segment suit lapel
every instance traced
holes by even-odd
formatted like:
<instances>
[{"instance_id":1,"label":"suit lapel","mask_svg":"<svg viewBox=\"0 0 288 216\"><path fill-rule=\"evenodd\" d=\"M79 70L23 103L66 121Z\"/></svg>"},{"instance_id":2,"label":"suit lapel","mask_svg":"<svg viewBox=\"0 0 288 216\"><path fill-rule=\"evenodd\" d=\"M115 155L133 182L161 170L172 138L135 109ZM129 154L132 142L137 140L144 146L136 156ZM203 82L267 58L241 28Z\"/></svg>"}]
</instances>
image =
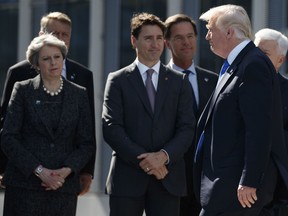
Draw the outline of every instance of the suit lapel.
<instances>
[{"instance_id":1,"label":"suit lapel","mask_svg":"<svg viewBox=\"0 0 288 216\"><path fill-rule=\"evenodd\" d=\"M76 101L74 95L72 90L71 92L71 85L69 85L68 81L64 80L63 79L65 91L63 91L62 109L60 118L58 126L54 136L55 136L56 139L59 135L63 134L63 130L64 132L66 125L67 127L67 119L71 118L71 115L76 114L75 106L76 107L77 107L76 103L78 102Z\"/></svg>"},{"instance_id":2,"label":"suit lapel","mask_svg":"<svg viewBox=\"0 0 288 216\"><path fill-rule=\"evenodd\" d=\"M44 93L41 87L41 82L40 75L34 82L34 88L37 89L33 94L32 99L33 97L33 104L35 108L35 110L38 116L41 120L51 138L54 139L56 138L63 133L63 131L67 125L66 123L67 119L71 117L71 113L75 113L76 112L74 108L76 107L75 102L75 98L73 99L74 96L72 92L68 89L72 87L66 82L68 81L64 80L63 80L66 91L63 91L63 95L62 108L61 114L56 132L54 134L51 128L46 124L47 116L43 107L44 105L45 107L45 101L39 100L39 98L44 98L40 95ZM65 112L62 111L65 110Z\"/></svg>"},{"instance_id":3,"label":"suit lapel","mask_svg":"<svg viewBox=\"0 0 288 216\"><path fill-rule=\"evenodd\" d=\"M202 96L203 94L205 89L202 87L205 87L205 83L209 81L208 80L206 81L204 76L202 74L200 70L196 67L195 68L197 76L198 89L199 99L199 110L201 110L201 108L203 105L202 106L203 102L202 100L203 96Z\"/></svg>"},{"instance_id":4,"label":"suit lapel","mask_svg":"<svg viewBox=\"0 0 288 216\"><path fill-rule=\"evenodd\" d=\"M169 84L169 74L166 69L161 63L159 73L157 90L156 94L155 103L154 117L156 118L160 115L161 109L164 103L165 99L167 95Z\"/></svg>"},{"instance_id":5,"label":"suit lapel","mask_svg":"<svg viewBox=\"0 0 288 216\"><path fill-rule=\"evenodd\" d=\"M75 72L74 72L72 68L72 64L70 59L66 58L65 62L66 70L66 76L67 80L74 82L76 82L74 81L78 78L75 76L77 76Z\"/></svg>"},{"instance_id":6,"label":"suit lapel","mask_svg":"<svg viewBox=\"0 0 288 216\"><path fill-rule=\"evenodd\" d=\"M204 108L207 103L207 100L204 99L207 97L208 92L207 87L207 83L209 86L210 82L209 77L207 77L196 65L195 70L196 68L197 78L198 88L199 100L199 104L198 109L200 112L200 113L202 112Z\"/></svg>"},{"instance_id":7,"label":"suit lapel","mask_svg":"<svg viewBox=\"0 0 288 216\"><path fill-rule=\"evenodd\" d=\"M208 120L216 102L219 95L224 89L225 84L226 84L230 83L228 81L230 77L231 77L235 70L233 70L235 69L230 67L233 65L231 65L228 70L223 76L220 82L217 87L216 87L213 95L212 96L209 108L208 117L207 115L206 123L207 125Z\"/></svg>"},{"instance_id":8,"label":"suit lapel","mask_svg":"<svg viewBox=\"0 0 288 216\"><path fill-rule=\"evenodd\" d=\"M131 65L127 67L127 78L138 95L147 111L151 116L153 119L153 112L150 104L145 86L139 70L135 63L132 63ZM157 97L157 92L156 94L156 99ZM156 101L157 103L157 100Z\"/></svg>"},{"instance_id":9,"label":"suit lapel","mask_svg":"<svg viewBox=\"0 0 288 216\"><path fill-rule=\"evenodd\" d=\"M47 116L45 112L45 109L43 109L43 106L45 106L45 101L41 100L40 99L44 93L44 91L42 91L41 84L41 79L39 74L38 76L33 79L33 83L34 91L31 92L31 95L32 101L35 111L42 122L45 128L48 132L48 134L52 137L54 137L52 130L48 126L46 123L47 122L46 120Z\"/></svg>"},{"instance_id":10,"label":"suit lapel","mask_svg":"<svg viewBox=\"0 0 288 216\"><path fill-rule=\"evenodd\" d=\"M241 51L233 62L231 66L229 67L227 71L223 76L220 82L216 88L213 95L212 96L211 100L210 105L209 107L206 107L206 109L208 108L209 110L206 121L205 126L209 120L209 118L211 114L213 111L215 104L220 93L224 91L227 86L231 81L234 76L235 72L236 71L237 71L238 66L248 51L255 47L254 43L252 42L251 42L247 44L245 48Z\"/></svg>"}]
</instances>

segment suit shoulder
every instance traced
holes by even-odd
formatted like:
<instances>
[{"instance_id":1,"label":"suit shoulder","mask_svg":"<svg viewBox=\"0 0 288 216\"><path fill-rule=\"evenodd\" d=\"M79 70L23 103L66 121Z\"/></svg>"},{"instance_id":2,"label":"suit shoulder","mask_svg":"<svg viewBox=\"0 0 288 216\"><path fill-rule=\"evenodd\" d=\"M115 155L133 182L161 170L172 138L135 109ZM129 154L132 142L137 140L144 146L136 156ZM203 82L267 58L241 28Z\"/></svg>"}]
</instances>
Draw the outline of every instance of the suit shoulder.
<instances>
[{"instance_id":1,"label":"suit shoulder","mask_svg":"<svg viewBox=\"0 0 288 216\"><path fill-rule=\"evenodd\" d=\"M31 65L27 60L23 60L19 62L18 62L10 67L9 69L15 69L25 67L31 67Z\"/></svg>"},{"instance_id":2,"label":"suit shoulder","mask_svg":"<svg viewBox=\"0 0 288 216\"><path fill-rule=\"evenodd\" d=\"M26 88L28 86L33 86L33 85L36 81L37 77L33 77L35 78L32 78L24 80L16 81L14 87L18 89L21 88L19 87Z\"/></svg>"},{"instance_id":3,"label":"suit shoulder","mask_svg":"<svg viewBox=\"0 0 288 216\"><path fill-rule=\"evenodd\" d=\"M272 74L276 73L275 68L272 63L268 56L261 50L257 47L253 47L253 48L249 50L243 59L243 63L244 62L247 64L245 65L249 65L253 68L257 67L260 68L265 69L263 68L269 69L266 71L270 71L275 72Z\"/></svg>"},{"instance_id":4,"label":"suit shoulder","mask_svg":"<svg viewBox=\"0 0 288 216\"><path fill-rule=\"evenodd\" d=\"M81 73L93 74L92 73L92 72L89 68L78 62L74 60L67 58L66 60L67 62L65 63L69 65L66 67L70 67L72 68L76 71L81 71Z\"/></svg>"},{"instance_id":5,"label":"suit shoulder","mask_svg":"<svg viewBox=\"0 0 288 216\"><path fill-rule=\"evenodd\" d=\"M69 87L70 88L74 89L76 91L86 91L86 87L84 87L68 80L64 79L63 78L64 85L62 86L66 86L65 85Z\"/></svg>"},{"instance_id":6,"label":"suit shoulder","mask_svg":"<svg viewBox=\"0 0 288 216\"><path fill-rule=\"evenodd\" d=\"M9 67L8 71L15 72L29 71L33 69L31 65L27 60L22 60L24 61L21 61L15 64L10 67Z\"/></svg>"},{"instance_id":7,"label":"suit shoulder","mask_svg":"<svg viewBox=\"0 0 288 216\"><path fill-rule=\"evenodd\" d=\"M277 73L280 80L286 83L288 83L288 78L281 74L282 73Z\"/></svg>"},{"instance_id":8,"label":"suit shoulder","mask_svg":"<svg viewBox=\"0 0 288 216\"><path fill-rule=\"evenodd\" d=\"M211 76L217 78L218 76L218 74L210 70L203 68L199 66L194 67L196 68L197 73L201 73L206 75L207 76Z\"/></svg>"},{"instance_id":9,"label":"suit shoulder","mask_svg":"<svg viewBox=\"0 0 288 216\"><path fill-rule=\"evenodd\" d=\"M8 70L6 75L6 79L11 79L18 81L27 79L35 77L38 73L27 60L22 60L24 61L19 62L14 65L11 66Z\"/></svg>"},{"instance_id":10,"label":"suit shoulder","mask_svg":"<svg viewBox=\"0 0 288 216\"><path fill-rule=\"evenodd\" d=\"M161 65L160 70L163 70L167 73L171 73L169 74L173 75L177 77L182 77L183 79L184 73L181 72L171 68L170 67L165 65Z\"/></svg>"},{"instance_id":11,"label":"suit shoulder","mask_svg":"<svg viewBox=\"0 0 288 216\"><path fill-rule=\"evenodd\" d=\"M139 71L136 65L136 64L133 63L120 69L119 70L110 72L108 76L111 78L119 78L125 76L126 78L126 75L131 73L132 72L136 70Z\"/></svg>"}]
</instances>

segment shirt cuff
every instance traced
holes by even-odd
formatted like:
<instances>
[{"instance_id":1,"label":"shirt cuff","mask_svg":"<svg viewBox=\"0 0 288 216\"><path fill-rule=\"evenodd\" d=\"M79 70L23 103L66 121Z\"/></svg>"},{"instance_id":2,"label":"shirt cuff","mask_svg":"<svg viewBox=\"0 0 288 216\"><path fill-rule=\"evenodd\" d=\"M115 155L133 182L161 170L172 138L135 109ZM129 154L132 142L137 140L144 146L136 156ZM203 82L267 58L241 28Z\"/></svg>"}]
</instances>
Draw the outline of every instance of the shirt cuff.
<instances>
[{"instance_id":1,"label":"shirt cuff","mask_svg":"<svg viewBox=\"0 0 288 216\"><path fill-rule=\"evenodd\" d=\"M167 157L167 162L166 160L165 165L168 165L170 161L170 159L169 155L166 150L163 149L159 150L165 153Z\"/></svg>"}]
</instances>

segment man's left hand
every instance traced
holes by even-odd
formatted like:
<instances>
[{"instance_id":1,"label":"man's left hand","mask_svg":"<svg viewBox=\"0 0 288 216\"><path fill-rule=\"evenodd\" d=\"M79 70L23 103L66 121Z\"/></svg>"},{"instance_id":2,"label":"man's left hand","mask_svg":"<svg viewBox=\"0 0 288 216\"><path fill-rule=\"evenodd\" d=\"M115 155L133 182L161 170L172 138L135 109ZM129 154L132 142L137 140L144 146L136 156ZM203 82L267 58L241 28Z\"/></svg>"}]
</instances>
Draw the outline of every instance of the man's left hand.
<instances>
[{"instance_id":1,"label":"man's left hand","mask_svg":"<svg viewBox=\"0 0 288 216\"><path fill-rule=\"evenodd\" d=\"M253 203L254 204L257 201L256 188L249 187L241 185L238 186L237 196L238 194L238 199L243 208L247 208L245 207L251 208Z\"/></svg>"},{"instance_id":2,"label":"man's left hand","mask_svg":"<svg viewBox=\"0 0 288 216\"><path fill-rule=\"evenodd\" d=\"M4 187L2 180L3 178L3 174L1 174L0 177L0 188L5 189L5 185Z\"/></svg>"},{"instance_id":3,"label":"man's left hand","mask_svg":"<svg viewBox=\"0 0 288 216\"><path fill-rule=\"evenodd\" d=\"M91 175L87 173L82 173L84 174L80 174L80 184L81 190L79 194L80 196L81 194L81 196L85 194L89 191L92 181L92 177Z\"/></svg>"}]
</instances>

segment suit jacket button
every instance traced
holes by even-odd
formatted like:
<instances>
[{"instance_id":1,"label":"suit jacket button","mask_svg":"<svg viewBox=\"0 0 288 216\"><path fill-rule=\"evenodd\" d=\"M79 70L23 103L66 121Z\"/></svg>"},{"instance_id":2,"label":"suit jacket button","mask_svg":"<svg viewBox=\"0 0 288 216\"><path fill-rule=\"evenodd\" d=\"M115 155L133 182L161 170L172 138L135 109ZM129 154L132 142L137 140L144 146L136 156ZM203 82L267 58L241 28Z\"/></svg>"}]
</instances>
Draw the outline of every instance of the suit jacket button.
<instances>
[{"instance_id":1,"label":"suit jacket button","mask_svg":"<svg viewBox=\"0 0 288 216\"><path fill-rule=\"evenodd\" d=\"M55 147L55 144L54 143L50 143L50 147L53 148Z\"/></svg>"}]
</instances>

